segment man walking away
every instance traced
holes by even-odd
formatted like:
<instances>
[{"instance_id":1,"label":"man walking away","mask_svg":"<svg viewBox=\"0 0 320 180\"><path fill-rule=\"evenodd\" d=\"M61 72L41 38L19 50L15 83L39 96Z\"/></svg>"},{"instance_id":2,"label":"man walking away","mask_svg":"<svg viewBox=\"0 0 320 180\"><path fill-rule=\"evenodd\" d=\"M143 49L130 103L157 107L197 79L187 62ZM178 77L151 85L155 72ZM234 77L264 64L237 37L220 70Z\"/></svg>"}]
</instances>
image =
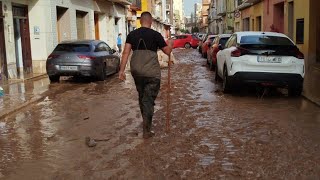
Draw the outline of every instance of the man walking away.
<instances>
[{"instance_id":1,"label":"man walking away","mask_svg":"<svg viewBox=\"0 0 320 180\"><path fill-rule=\"evenodd\" d=\"M140 19L141 27L129 33L127 38L122 57L119 75L120 80L126 80L125 67L127 63L129 54L130 54L132 48L133 52L132 57L130 63L131 73L134 79L135 83L139 96L139 104L143 119L143 138L151 138L154 134L151 130L152 123L152 119L154 111L155 100L158 94L160 87L161 72L159 63L158 59L157 50L160 49L166 54L170 56L172 50L173 42L172 40L169 40L168 46L160 33L155 31L151 29L152 21L153 21L152 16L149 12L143 12Z\"/></svg>"},{"instance_id":2,"label":"man walking away","mask_svg":"<svg viewBox=\"0 0 320 180\"><path fill-rule=\"evenodd\" d=\"M123 52L122 51L122 42L121 35L123 34L119 33L117 39L117 46L119 50L119 53Z\"/></svg>"}]
</instances>

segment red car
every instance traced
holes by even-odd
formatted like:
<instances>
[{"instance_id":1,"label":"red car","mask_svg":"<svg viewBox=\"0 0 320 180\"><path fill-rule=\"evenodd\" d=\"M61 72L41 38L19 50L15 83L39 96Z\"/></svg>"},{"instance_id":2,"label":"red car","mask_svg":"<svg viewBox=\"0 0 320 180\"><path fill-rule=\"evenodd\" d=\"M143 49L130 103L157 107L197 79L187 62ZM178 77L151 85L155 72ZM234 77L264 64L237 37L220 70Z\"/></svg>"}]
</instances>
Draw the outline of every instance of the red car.
<instances>
[{"instance_id":1,"label":"red car","mask_svg":"<svg viewBox=\"0 0 320 180\"><path fill-rule=\"evenodd\" d=\"M177 35L173 38L174 42L174 44L173 48L192 48L190 47L194 48L197 48L199 41L199 39L194 35L189 34L186 34L182 35Z\"/></svg>"},{"instance_id":2,"label":"red car","mask_svg":"<svg viewBox=\"0 0 320 180\"><path fill-rule=\"evenodd\" d=\"M201 52L203 58L207 58L207 51L209 48L210 43L212 43L212 42L217 35L208 35L206 39L203 43L201 48L202 52L202 54Z\"/></svg>"},{"instance_id":3,"label":"red car","mask_svg":"<svg viewBox=\"0 0 320 180\"><path fill-rule=\"evenodd\" d=\"M224 47L229 38L230 38L231 34L221 34L217 36L209 46L211 47L207 50L207 63L209 66L211 71L212 70L213 70L216 65L217 59L217 54L219 51L219 46L220 46Z\"/></svg>"}]
</instances>

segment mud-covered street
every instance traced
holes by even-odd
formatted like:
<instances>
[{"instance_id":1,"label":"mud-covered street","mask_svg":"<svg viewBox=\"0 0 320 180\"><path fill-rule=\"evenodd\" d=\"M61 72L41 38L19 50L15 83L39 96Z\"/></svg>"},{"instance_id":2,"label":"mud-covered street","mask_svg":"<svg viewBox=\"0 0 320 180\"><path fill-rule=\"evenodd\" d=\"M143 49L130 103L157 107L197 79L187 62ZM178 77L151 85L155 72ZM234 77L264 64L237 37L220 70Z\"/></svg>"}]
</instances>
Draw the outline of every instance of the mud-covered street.
<instances>
[{"instance_id":1,"label":"mud-covered street","mask_svg":"<svg viewBox=\"0 0 320 180\"><path fill-rule=\"evenodd\" d=\"M253 88L247 88L233 94L222 94L221 84L214 81L214 73L206 66L206 62L195 49L180 49L174 51L177 62L172 69L172 88L170 96L170 131L166 132L167 90L167 70L163 70L161 91L157 99L153 126L156 136L145 141L142 137L142 121L139 108L137 93L132 78L128 72L127 81L123 82L117 79L117 75L110 76L103 82L96 82L67 79L58 84L51 84L43 101L31 105L0 120L0 179L138 179L320 179L320 107L302 97L292 98L287 96L284 90L266 93L263 97ZM86 135L98 140L98 146L91 148L87 147L85 143Z\"/></svg>"}]
</instances>

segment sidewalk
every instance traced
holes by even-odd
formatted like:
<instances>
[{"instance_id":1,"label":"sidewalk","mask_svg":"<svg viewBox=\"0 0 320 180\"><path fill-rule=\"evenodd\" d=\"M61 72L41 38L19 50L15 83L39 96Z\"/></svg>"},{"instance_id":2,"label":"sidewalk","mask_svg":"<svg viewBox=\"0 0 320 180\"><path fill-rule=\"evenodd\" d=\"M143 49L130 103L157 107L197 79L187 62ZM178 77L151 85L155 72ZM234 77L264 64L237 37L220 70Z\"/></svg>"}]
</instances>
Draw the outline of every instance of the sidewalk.
<instances>
[{"instance_id":1,"label":"sidewalk","mask_svg":"<svg viewBox=\"0 0 320 180\"><path fill-rule=\"evenodd\" d=\"M25 107L42 99L43 97L43 93L47 91L49 87L50 82L45 74L33 74L24 79L10 80L6 82L1 83L0 85L4 90L4 96L0 97L0 120L4 119L8 115L17 111Z\"/></svg>"}]
</instances>

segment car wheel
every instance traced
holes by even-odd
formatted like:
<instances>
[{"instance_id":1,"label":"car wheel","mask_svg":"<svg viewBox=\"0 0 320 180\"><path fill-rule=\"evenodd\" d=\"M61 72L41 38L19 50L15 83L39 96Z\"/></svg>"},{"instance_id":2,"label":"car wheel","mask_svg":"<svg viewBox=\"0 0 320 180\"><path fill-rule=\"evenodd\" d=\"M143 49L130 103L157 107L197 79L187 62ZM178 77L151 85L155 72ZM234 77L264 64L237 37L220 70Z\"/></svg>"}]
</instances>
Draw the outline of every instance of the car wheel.
<instances>
[{"instance_id":1,"label":"car wheel","mask_svg":"<svg viewBox=\"0 0 320 180\"><path fill-rule=\"evenodd\" d=\"M223 83L222 85L224 94L225 93L230 93L232 89L232 86L228 76L227 69L228 68L224 67L223 79Z\"/></svg>"},{"instance_id":2,"label":"car wheel","mask_svg":"<svg viewBox=\"0 0 320 180\"><path fill-rule=\"evenodd\" d=\"M97 78L99 81L104 81L105 79L106 74L105 70L105 66L104 66L99 74Z\"/></svg>"},{"instance_id":3,"label":"car wheel","mask_svg":"<svg viewBox=\"0 0 320 180\"><path fill-rule=\"evenodd\" d=\"M209 68L212 72L214 70L214 66L212 61L210 62L209 63Z\"/></svg>"},{"instance_id":4,"label":"car wheel","mask_svg":"<svg viewBox=\"0 0 320 180\"><path fill-rule=\"evenodd\" d=\"M191 44L189 43L187 43L183 46L187 49L189 49L191 46Z\"/></svg>"},{"instance_id":5,"label":"car wheel","mask_svg":"<svg viewBox=\"0 0 320 180\"><path fill-rule=\"evenodd\" d=\"M54 83L59 82L60 78L60 76L56 75L52 76L49 76L49 79L51 83Z\"/></svg>"},{"instance_id":6,"label":"car wheel","mask_svg":"<svg viewBox=\"0 0 320 180\"><path fill-rule=\"evenodd\" d=\"M218 66L216 64L215 69L215 81L217 82L221 80L220 76L219 78L218 70Z\"/></svg>"},{"instance_id":7,"label":"car wheel","mask_svg":"<svg viewBox=\"0 0 320 180\"><path fill-rule=\"evenodd\" d=\"M288 95L292 97L296 97L301 96L303 88L301 87L289 87L288 90Z\"/></svg>"}]
</instances>

